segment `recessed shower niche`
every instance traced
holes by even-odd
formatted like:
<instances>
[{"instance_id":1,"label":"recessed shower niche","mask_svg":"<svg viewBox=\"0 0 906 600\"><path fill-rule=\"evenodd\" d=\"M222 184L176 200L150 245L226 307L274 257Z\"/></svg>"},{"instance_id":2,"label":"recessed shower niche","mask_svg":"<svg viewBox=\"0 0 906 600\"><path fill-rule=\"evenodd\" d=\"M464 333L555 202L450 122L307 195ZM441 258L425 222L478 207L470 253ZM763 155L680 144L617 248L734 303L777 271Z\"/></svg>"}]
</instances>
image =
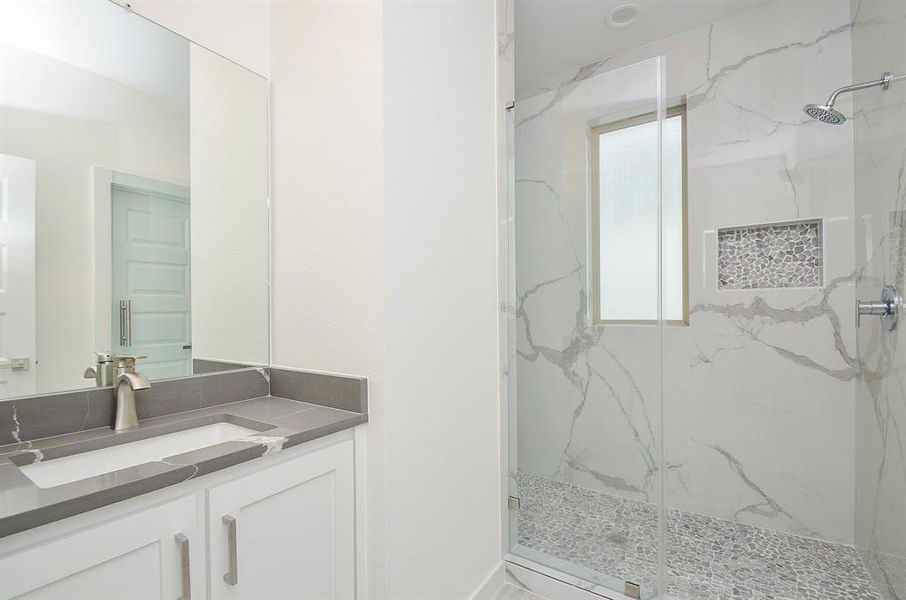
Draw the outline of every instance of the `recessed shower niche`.
<instances>
[{"instance_id":1,"label":"recessed shower niche","mask_svg":"<svg viewBox=\"0 0 906 600\"><path fill-rule=\"evenodd\" d=\"M793 222L722 228L718 229L717 237L718 249L718 285L720 289L747 289L801 287L820 287L823 283L823 224L820 218Z\"/></svg>"}]
</instances>

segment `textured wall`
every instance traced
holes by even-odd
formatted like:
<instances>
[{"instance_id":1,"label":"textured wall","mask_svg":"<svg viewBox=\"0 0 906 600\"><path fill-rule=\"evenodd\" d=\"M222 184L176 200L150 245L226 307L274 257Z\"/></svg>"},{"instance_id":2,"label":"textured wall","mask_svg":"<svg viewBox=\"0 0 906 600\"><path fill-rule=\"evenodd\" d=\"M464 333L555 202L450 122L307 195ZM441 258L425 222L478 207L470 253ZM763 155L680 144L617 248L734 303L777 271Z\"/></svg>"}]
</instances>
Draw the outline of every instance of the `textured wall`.
<instances>
[{"instance_id":1,"label":"textured wall","mask_svg":"<svg viewBox=\"0 0 906 600\"><path fill-rule=\"evenodd\" d=\"M368 378L370 420L366 429L365 486L357 491L368 499L357 519L367 533L365 562L356 565L360 576L366 576L366 596L378 598L385 596L385 461L386 409L384 255L382 5L369 2L323 2L276 2L272 4L271 56L272 190L272 364L282 366L364 376Z\"/></svg>"},{"instance_id":2,"label":"textured wall","mask_svg":"<svg viewBox=\"0 0 906 600\"><path fill-rule=\"evenodd\" d=\"M665 55L667 98L685 97L688 109L690 326L668 326L664 332L664 401L669 504L675 507L783 531L845 542L853 541L854 380L858 371L853 339L852 126L830 127L808 120L801 112L803 103L823 101L833 89L849 81L851 66L849 3L776 3L584 66L564 77L557 89L519 102L516 118L516 310L519 326L518 395L519 467L548 477L637 499L653 499L657 474L658 379L656 330L633 326L590 328L587 322L586 222L583 130L591 114L619 113L631 99L627 90L637 89L636 100L652 95L653 84L627 70L592 77L661 54ZM822 217L826 244L824 288L718 290L716 228ZM843 113L851 111L851 99L840 100Z\"/></svg>"},{"instance_id":3,"label":"textured wall","mask_svg":"<svg viewBox=\"0 0 906 600\"><path fill-rule=\"evenodd\" d=\"M495 93L495 4L467 2L323 2L274 2L272 37L274 268L273 359L275 364L368 376L371 419L364 431L367 450L364 467L367 498L361 514L367 530L367 560L358 567L367 578L365 596L376 598L464 598L470 596L499 563L500 513L499 429L497 411Z\"/></svg>"},{"instance_id":4,"label":"textured wall","mask_svg":"<svg viewBox=\"0 0 906 600\"><path fill-rule=\"evenodd\" d=\"M864 369L857 388L856 421L856 539L871 572L887 600L906 597L906 389L906 356L903 351L904 329L902 324L893 332L883 332L876 318L868 317L858 330L858 352ZM904 256L906 252L903 222L906 206L906 83L898 83L883 91L874 88L855 94L855 193L857 258L860 269L857 285L858 298L878 299L881 285L893 283L904 290ZM885 70L897 75L906 73L906 4L876 0L865 0L854 4L856 25L853 31L853 80L858 81L876 80Z\"/></svg>"},{"instance_id":5,"label":"textured wall","mask_svg":"<svg viewBox=\"0 0 906 600\"><path fill-rule=\"evenodd\" d=\"M500 496L497 354L497 283L496 67L497 55L495 3L464 0L437 2L384 2L384 134L387 404L387 598L470 598L499 564Z\"/></svg>"},{"instance_id":6,"label":"textured wall","mask_svg":"<svg viewBox=\"0 0 906 600\"><path fill-rule=\"evenodd\" d=\"M270 62L271 0L113 0L119 4L128 3L132 10L211 50L266 77L270 76Z\"/></svg>"}]
</instances>

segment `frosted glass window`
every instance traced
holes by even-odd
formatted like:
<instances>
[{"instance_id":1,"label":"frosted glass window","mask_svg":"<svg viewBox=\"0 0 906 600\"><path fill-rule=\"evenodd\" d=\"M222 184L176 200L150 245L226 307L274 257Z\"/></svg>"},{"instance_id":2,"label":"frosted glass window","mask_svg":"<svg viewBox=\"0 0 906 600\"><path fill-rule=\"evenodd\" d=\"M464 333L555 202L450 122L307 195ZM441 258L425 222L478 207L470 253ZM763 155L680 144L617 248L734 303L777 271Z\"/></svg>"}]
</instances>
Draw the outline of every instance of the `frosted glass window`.
<instances>
[{"instance_id":1,"label":"frosted glass window","mask_svg":"<svg viewBox=\"0 0 906 600\"><path fill-rule=\"evenodd\" d=\"M599 322L649 322L657 319L657 250L659 233L662 239L663 318L670 323L685 323L687 319L686 284L685 195L684 108L671 109L663 124L663 182L662 233L658 229L658 125L653 117L642 117L593 129L591 169L596 169L593 179L596 220L595 235L595 320Z\"/></svg>"}]
</instances>

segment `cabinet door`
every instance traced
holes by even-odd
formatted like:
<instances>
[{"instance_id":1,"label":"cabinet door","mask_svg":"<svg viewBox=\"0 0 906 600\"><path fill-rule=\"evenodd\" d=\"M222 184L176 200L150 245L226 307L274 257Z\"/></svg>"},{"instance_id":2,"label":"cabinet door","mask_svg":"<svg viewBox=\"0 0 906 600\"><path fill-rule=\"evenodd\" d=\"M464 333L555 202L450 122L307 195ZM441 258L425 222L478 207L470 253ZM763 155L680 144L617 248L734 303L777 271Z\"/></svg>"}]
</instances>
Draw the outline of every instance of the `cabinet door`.
<instances>
[{"instance_id":1,"label":"cabinet door","mask_svg":"<svg viewBox=\"0 0 906 600\"><path fill-rule=\"evenodd\" d=\"M352 441L346 440L208 490L209 545L211 570L209 574L212 598L268 600L346 599L354 597L354 490Z\"/></svg>"},{"instance_id":2,"label":"cabinet door","mask_svg":"<svg viewBox=\"0 0 906 600\"><path fill-rule=\"evenodd\" d=\"M95 526L75 531L0 558L0 599L57 600L113 600L162 599L173 600L184 596L182 586L188 570L182 568L187 546L196 540L194 497L188 496ZM197 582L198 598L204 587Z\"/></svg>"}]
</instances>

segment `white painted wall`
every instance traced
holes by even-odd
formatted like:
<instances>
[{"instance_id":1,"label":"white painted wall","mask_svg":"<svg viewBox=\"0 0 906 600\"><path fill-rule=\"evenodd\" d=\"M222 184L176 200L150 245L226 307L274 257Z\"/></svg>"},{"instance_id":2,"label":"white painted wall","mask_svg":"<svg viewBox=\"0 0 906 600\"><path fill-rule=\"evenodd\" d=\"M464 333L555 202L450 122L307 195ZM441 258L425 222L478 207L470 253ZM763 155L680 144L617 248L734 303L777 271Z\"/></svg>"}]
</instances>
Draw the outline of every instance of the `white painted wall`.
<instances>
[{"instance_id":1,"label":"white painted wall","mask_svg":"<svg viewBox=\"0 0 906 600\"><path fill-rule=\"evenodd\" d=\"M271 0L128 0L133 11L266 77L270 76L270 50ZM126 0L113 0L123 5Z\"/></svg>"},{"instance_id":2,"label":"white painted wall","mask_svg":"<svg viewBox=\"0 0 906 600\"><path fill-rule=\"evenodd\" d=\"M268 359L268 176L268 101L266 80L200 46L192 45L190 49L190 138L192 285L192 338L194 358L267 365Z\"/></svg>"},{"instance_id":3,"label":"white painted wall","mask_svg":"<svg viewBox=\"0 0 906 600\"><path fill-rule=\"evenodd\" d=\"M382 123L383 107L381 4L376 2L280 2L273 5L272 48L272 127L273 280L272 363L278 365L368 376L370 422L366 428L367 459L365 464L367 491L367 512L359 515L367 530L367 564L357 566L366 579L367 598L384 597L384 487L386 476L383 454L386 425L385 415L384 234Z\"/></svg>"},{"instance_id":4,"label":"white painted wall","mask_svg":"<svg viewBox=\"0 0 906 600\"><path fill-rule=\"evenodd\" d=\"M386 329L387 351L387 596L393 598L469 598L499 563L500 515L497 350L497 283L496 8L493 2L449 1L384 3L384 124Z\"/></svg>"},{"instance_id":5,"label":"white painted wall","mask_svg":"<svg viewBox=\"0 0 906 600\"><path fill-rule=\"evenodd\" d=\"M498 563L500 535L496 353L496 194L494 130L495 66L493 3L348 3L310 2L274 4L272 69L274 240L274 364L368 375L371 421L367 427L367 596L375 598L465 598L471 594Z\"/></svg>"}]
</instances>

